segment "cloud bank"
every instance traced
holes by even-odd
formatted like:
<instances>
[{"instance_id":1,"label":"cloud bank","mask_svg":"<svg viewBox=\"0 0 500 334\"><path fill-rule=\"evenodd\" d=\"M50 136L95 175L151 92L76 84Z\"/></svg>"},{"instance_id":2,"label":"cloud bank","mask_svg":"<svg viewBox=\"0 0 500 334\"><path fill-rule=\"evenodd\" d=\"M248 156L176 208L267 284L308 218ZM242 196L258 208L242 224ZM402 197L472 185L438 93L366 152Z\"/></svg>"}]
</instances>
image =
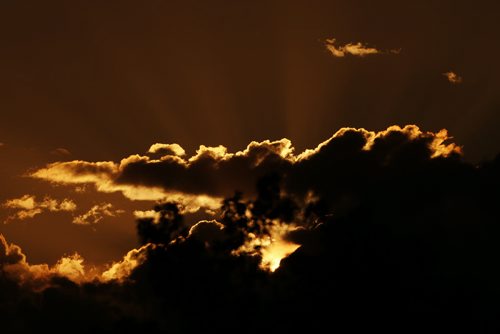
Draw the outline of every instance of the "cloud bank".
<instances>
[{"instance_id":1,"label":"cloud bank","mask_svg":"<svg viewBox=\"0 0 500 334\"><path fill-rule=\"evenodd\" d=\"M394 126L377 133L362 129L342 128L330 138L316 147L297 154L290 140L284 139L273 141L252 142L244 150L230 153L225 146L209 147L202 145L192 157L182 157L184 150L177 144L154 144L148 151L156 153L168 146L164 156L157 158L138 154L127 157L118 162L107 161L93 162L78 160L52 163L43 168L31 172L31 177L55 183L76 186L84 184L93 184L100 192L121 192L127 197L133 200L155 200L179 202L189 211L195 211L200 208L216 209L224 197L237 190L250 194L254 192L254 186L258 179L272 172L278 172L290 180L290 187L294 187L304 179L316 173L308 167L320 163L327 151L329 161L331 154L336 158L346 154L358 157L376 155L378 150L385 150L383 159L390 159L401 149L408 147L420 147L423 154L432 158L460 155L461 150L459 146L446 142L450 139L445 129L437 133L422 132L417 126L411 125L403 128Z\"/></svg>"},{"instance_id":2,"label":"cloud bank","mask_svg":"<svg viewBox=\"0 0 500 334\"><path fill-rule=\"evenodd\" d=\"M179 157L171 152L162 157L132 156L117 162L88 162L78 161L55 163L33 172L34 177L75 186L90 184L121 190L125 186L157 189L195 196L224 196L215 215L192 224L183 218L182 204L167 202L158 203L150 210L136 212L139 245L120 260L103 268L92 268L78 255L66 256L55 264L29 265L20 247L0 240L0 302L2 327L9 331L33 331L32 324L44 329L58 324L66 326L77 323L83 332L98 329L119 333L125 329L157 333L186 333L203 331L252 333L258 331L291 332L301 328L309 331L354 332L374 331L417 333L433 328L442 331L493 332L498 328L500 271L497 265L499 254L500 156L476 166L465 162L460 147L451 141L446 131L425 132L413 125L374 132L361 129L344 128L315 148L297 154L289 140L253 142L243 151L230 153L222 146L213 148L202 146L193 157ZM201 182L193 182L197 174Z\"/></svg>"}]
</instances>

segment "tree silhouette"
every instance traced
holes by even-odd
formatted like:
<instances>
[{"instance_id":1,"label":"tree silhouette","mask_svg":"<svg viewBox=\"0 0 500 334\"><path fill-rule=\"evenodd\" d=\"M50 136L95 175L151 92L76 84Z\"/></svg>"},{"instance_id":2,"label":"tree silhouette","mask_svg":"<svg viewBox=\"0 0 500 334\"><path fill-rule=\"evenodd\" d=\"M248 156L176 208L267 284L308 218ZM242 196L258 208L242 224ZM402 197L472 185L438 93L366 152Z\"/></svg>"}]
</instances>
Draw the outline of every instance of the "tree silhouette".
<instances>
[{"instance_id":1,"label":"tree silhouette","mask_svg":"<svg viewBox=\"0 0 500 334\"><path fill-rule=\"evenodd\" d=\"M137 230L139 239L141 244L152 243L163 244L167 244L178 236L184 232L185 228L183 226L183 217L180 212L178 205L176 203L168 202L154 206L155 215L154 217L150 217L138 219L137 224Z\"/></svg>"}]
</instances>

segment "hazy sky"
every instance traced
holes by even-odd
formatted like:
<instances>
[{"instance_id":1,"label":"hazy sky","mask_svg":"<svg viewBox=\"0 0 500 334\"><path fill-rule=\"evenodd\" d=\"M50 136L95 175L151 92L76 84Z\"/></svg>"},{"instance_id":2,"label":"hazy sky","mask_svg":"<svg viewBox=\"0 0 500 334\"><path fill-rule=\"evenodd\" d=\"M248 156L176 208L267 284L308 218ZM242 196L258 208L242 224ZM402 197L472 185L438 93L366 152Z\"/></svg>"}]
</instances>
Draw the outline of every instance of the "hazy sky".
<instances>
[{"instance_id":1,"label":"hazy sky","mask_svg":"<svg viewBox=\"0 0 500 334\"><path fill-rule=\"evenodd\" d=\"M429 333L498 333L500 328L500 130L500 2L496 0L321 0L0 0L0 333L52 332L60 328L76 333L320 333Z\"/></svg>"},{"instance_id":2,"label":"hazy sky","mask_svg":"<svg viewBox=\"0 0 500 334\"><path fill-rule=\"evenodd\" d=\"M101 263L121 257L125 251L136 245L133 210L146 210L154 205L154 201L133 201L118 193L95 192L94 184L86 187L62 186L24 176L54 161L118 161L132 154L144 154L153 143L179 143L191 157L200 145L212 146L223 145L231 152L242 150L252 141L290 139L298 152L315 147L342 127L360 127L378 132L394 124L415 124L425 131L438 131L445 127L457 144L462 146L467 160L476 162L495 156L500 150L499 114L500 106L500 43L500 9L497 1L255 1L51 1L25 0L0 2L0 175L2 203L28 195L42 203L47 196L58 201L55 205L41 204L44 211L26 219L8 219L17 211L3 207L0 214L5 223L0 230L11 241L20 244L33 262L54 262L62 255L77 251L91 261ZM75 218L96 207L101 220L91 226L71 224ZM74 202L77 209L59 207L64 198Z\"/></svg>"}]
</instances>

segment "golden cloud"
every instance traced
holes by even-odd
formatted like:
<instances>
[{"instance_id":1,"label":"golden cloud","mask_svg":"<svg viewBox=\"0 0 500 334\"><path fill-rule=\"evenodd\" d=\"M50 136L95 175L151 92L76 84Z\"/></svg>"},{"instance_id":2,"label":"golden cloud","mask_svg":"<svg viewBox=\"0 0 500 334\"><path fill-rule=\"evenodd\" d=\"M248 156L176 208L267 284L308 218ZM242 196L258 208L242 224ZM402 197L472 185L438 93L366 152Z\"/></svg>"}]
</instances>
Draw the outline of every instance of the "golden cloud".
<instances>
[{"instance_id":1,"label":"golden cloud","mask_svg":"<svg viewBox=\"0 0 500 334\"><path fill-rule=\"evenodd\" d=\"M332 55L336 57L344 57L347 55L351 55L356 56L363 57L367 55L378 54L381 52L375 48L366 46L359 42L357 43L349 43L343 46L335 46L336 39L332 38L325 40L325 46Z\"/></svg>"},{"instance_id":2,"label":"golden cloud","mask_svg":"<svg viewBox=\"0 0 500 334\"><path fill-rule=\"evenodd\" d=\"M99 278L98 272L95 267L85 268L84 260L77 252L69 256L65 256L58 260L54 267L47 264L42 264L32 265L27 262L26 256L18 245L7 242L4 236L0 233L0 272L3 272L6 276L22 285L27 285L37 289L43 289L49 285L51 279L57 276L64 277L76 283L89 282Z\"/></svg>"},{"instance_id":3,"label":"golden cloud","mask_svg":"<svg viewBox=\"0 0 500 334\"><path fill-rule=\"evenodd\" d=\"M103 203L95 205L86 212L85 213L75 217L72 222L79 225L90 225L99 223L105 217L115 217L123 213L125 211L117 209L114 209L112 203Z\"/></svg>"},{"instance_id":4,"label":"golden cloud","mask_svg":"<svg viewBox=\"0 0 500 334\"><path fill-rule=\"evenodd\" d=\"M349 55L353 56L362 57L369 55L380 54L400 54L401 49L394 49L383 51L377 49L373 47L369 47L360 42L354 43L349 43L342 46L335 46L336 39L330 38L325 40L325 46L328 51L335 57L341 58Z\"/></svg>"},{"instance_id":5,"label":"golden cloud","mask_svg":"<svg viewBox=\"0 0 500 334\"><path fill-rule=\"evenodd\" d=\"M427 132L421 131L419 127L415 125L408 125L401 127L397 125L393 125L382 131L377 132L371 131L361 128L343 128L336 132L332 137L321 143L314 149L307 149L296 157L296 161L299 161L307 159L317 154L334 140L343 136L349 131L353 131L359 134L364 138L365 142L362 150L369 151L377 141L382 141L387 138L392 134L397 133L403 134L409 140L425 139L428 143L428 147L431 151L431 157L447 157L453 154L462 154L462 148L454 143L446 143L454 137L448 136L448 132L446 129L442 129L436 133L432 132Z\"/></svg>"},{"instance_id":6,"label":"golden cloud","mask_svg":"<svg viewBox=\"0 0 500 334\"><path fill-rule=\"evenodd\" d=\"M137 249L134 249L128 252L121 261L113 263L109 269L103 272L101 276L101 280L105 282L108 281L123 281L127 279L135 268L141 264L146 260L148 251L157 247L153 244L147 244Z\"/></svg>"},{"instance_id":7,"label":"golden cloud","mask_svg":"<svg viewBox=\"0 0 500 334\"><path fill-rule=\"evenodd\" d=\"M144 210L146 211L140 210L135 210L133 213L134 217L137 219L145 219L149 218L154 220L153 221L154 223L158 223L161 216L161 214L159 211L151 210Z\"/></svg>"},{"instance_id":8,"label":"golden cloud","mask_svg":"<svg viewBox=\"0 0 500 334\"><path fill-rule=\"evenodd\" d=\"M26 257L19 246L12 243L8 243L3 235L0 233L0 273L4 273L7 277L23 285L29 286L35 289L43 289L49 286L51 281L54 277L64 277L75 283L80 284L96 281L105 282L113 280L122 282L128 278L131 273L136 267L144 262L147 256L147 251L156 247L152 244L145 245L137 249L133 249L126 254L122 260L112 264L107 268L100 268L85 265L85 261L83 257L77 253L60 258L55 265L42 264L32 265L27 262Z\"/></svg>"},{"instance_id":9,"label":"golden cloud","mask_svg":"<svg viewBox=\"0 0 500 334\"><path fill-rule=\"evenodd\" d=\"M183 156L186 154L184 149L178 144L174 143L172 144L168 144L156 143L152 145L151 145L149 149L148 148L148 153L154 154L171 155L179 156Z\"/></svg>"},{"instance_id":10,"label":"golden cloud","mask_svg":"<svg viewBox=\"0 0 500 334\"><path fill-rule=\"evenodd\" d=\"M15 220L22 220L31 218L45 211L55 212L66 211L74 211L77 207L75 203L69 199L57 200L48 196L44 197L42 201L37 201L36 196L27 194L22 197L8 200L2 204L4 207L10 209L17 210L14 214L8 217L6 221Z\"/></svg>"}]
</instances>

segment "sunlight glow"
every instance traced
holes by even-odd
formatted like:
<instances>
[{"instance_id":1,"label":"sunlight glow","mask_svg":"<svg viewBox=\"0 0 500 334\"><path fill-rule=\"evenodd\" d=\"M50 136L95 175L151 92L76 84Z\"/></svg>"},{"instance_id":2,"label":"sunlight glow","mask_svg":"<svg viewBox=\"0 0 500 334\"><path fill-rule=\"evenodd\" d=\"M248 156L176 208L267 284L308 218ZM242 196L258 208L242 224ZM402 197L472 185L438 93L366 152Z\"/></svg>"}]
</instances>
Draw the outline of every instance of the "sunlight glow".
<instances>
[{"instance_id":1,"label":"sunlight glow","mask_svg":"<svg viewBox=\"0 0 500 334\"><path fill-rule=\"evenodd\" d=\"M244 254L253 254L261 256L260 268L273 272L280 266L281 260L292 254L296 250L301 246L286 239L286 235L290 232L296 229L296 226L284 223L277 220L274 220L269 230L269 235L264 235L258 236L252 233L248 234L246 242L237 250L233 252L235 255Z\"/></svg>"}]
</instances>

